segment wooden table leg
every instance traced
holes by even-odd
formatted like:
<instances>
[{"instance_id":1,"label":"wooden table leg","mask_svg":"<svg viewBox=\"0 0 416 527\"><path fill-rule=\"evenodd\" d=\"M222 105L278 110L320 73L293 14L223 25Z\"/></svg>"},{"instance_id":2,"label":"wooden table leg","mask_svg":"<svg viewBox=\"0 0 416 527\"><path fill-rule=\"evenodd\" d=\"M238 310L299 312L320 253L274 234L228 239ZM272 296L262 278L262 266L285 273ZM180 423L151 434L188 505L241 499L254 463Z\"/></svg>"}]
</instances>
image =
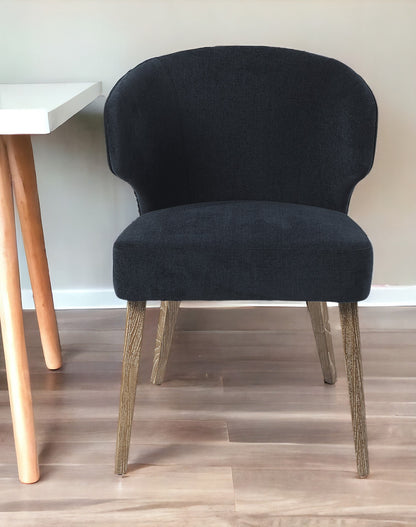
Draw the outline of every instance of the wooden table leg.
<instances>
[{"instance_id":1,"label":"wooden table leg","mask_svg":"<svg viewBox=\"0 0 416 527\"><path fill-rule=\"evenodd\" d=\"M19 216L34 299L40 332L44 356L47 367L52 370L59 369L62 365L60 344L51 288L41 217L31 139L29 135L5 136L15 199Z\"/></svg>"},{"instance_id":2,"label":"wooden table leg","mask_svg":"<svg viewBox=\"0 0 416 527\"><path fill-rule=\"evenodd\" d=\"M0 319L7 375L10 402L19 475L19 479L24 483L35 483L39 478L39 472L32 404L29 372L24 333L16 238L12 186L6 150L4 141L0 135Z\"/></svg>"}]
</instances>

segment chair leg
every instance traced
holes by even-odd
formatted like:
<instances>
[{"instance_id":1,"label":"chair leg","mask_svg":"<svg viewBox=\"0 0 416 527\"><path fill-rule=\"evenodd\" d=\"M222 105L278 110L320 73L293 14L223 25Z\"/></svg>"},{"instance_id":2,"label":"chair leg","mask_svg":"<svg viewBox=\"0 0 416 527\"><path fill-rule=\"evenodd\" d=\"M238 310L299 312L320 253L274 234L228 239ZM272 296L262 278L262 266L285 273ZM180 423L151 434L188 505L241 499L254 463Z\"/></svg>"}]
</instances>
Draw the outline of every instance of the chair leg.
<instances>
[{"instance_id":1,"label":"chair leg","mask_svg":"<svg viewBox=\"0 0 416 527\"><path fill-rule=\"evenodd\" d=\"M349 391L350 404L358 474L360 478L366 478L369 473L368 448L365 405L362 374L362 364L360 344L360 335L357 303L340 303L339 307L344 346L346 367Z\"/></svg>"},{"instance_id":2,"label":"chair leg","mask_svg":"<svg viewBox=\"0 0 416 527\"><path fill-rule=\"evenodd\" d=\"M162 301L160 311L154 355L153 366L151 377L151 383L159 385L163 383L173 336L180 305L180 301Z\"/></svg>"},{"instance_id":3,"label":"chair leg","mask_svg":"<svg viewBox=\"0 0 416 527\"><path fill-rule=\"evenodd\" d=\"M127 305L126 322L121 384L119 413L115 465L115 473L121 475L127 471L128 458L135 401L140 354L142 343L146 304L145 300L134 302L130 301Z\"/></svg>"},{"instance_id":4,"label":"chair leg","mask_svg":"<svg viewBox=\"0 0 416 527\"><path fill-rule=\"evenodd\" d=\"M307 304L314 334L319 358L324 378L325 383L330 384L335 384L337 377L335 361L332 341L331 330L329 322L327 304L324 302L309 302Z\"/></svg>"}]
</instances>

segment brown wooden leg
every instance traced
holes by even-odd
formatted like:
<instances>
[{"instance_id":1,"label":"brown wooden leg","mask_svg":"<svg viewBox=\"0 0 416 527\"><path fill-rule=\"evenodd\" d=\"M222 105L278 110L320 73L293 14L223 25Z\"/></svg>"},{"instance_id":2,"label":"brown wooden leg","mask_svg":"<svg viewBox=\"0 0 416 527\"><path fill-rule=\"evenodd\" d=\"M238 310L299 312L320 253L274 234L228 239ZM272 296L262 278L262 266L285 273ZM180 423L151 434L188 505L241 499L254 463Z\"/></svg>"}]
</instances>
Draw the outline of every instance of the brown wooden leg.
<instances>
[{"instance_id":1,"label":"brown wooden leg","mask_svg":"<svg viewBox=\"0 0 416 527\"><path fill-rule=\"evenodd\" d=\"M325 383L331 384L335 384L337 378L334 353L333 348L331 332L329 321L327 305L325 302L307 302L308 309L315 337L316 345Z\"/></svg>"},{"instance_id":2,"label":"brown wooden leg","mask_svg":"<svg viewBox=\"0 0 416 527\"><path fill-rule=\"evenodd\" d=\"M42 225L31 139L29 135L6 136L7 148L16 204L19 216L34 299L45 361L48 368L54 370L62 366L61 352L48 268Z\"/></svg>"},{"instance_id":3,"label":"brown wooden leg","mask_svg":"<svg viewBox=\"0 0 416 527\"><path fill-rule=\"evenodd\" d=\"M137 384L140 353L142 345L142 341L146 306L146 301L140 301L136 302L128 302L127 306L125 335L120 396L119 418L116 449L115 470L115 474L124 474L127 470L129 450Z\"/></svg>"},{"instance_id":4,"label":"brown wooden leg","mask_svg":"<svg viewBox=\"0 0 416 527\"><path fill-rule=\"evenodd\" d=\"M357 470L360 478L366 478L369 473L368 448L366 421L365 402L363 389L362 368L362 363L360 345L360 335L357 303L340 303L339 306L341 323L344 345L346 369L347 373L354 439L357 463Z\"/></svg>"},{"instance_id":5,"label":"brown wooden leg","mask_svg":"<svg viewBox=\"0 0 416 527\"><path fill-rule=\"evenodd\" d=\"M160 311L154 355L153 366L151 377L151 383L159 385L163 383L173 336L180 305L180 301L162 301Z\"/></svg>"},{"instance_id":6,"label":"brown wooden leg","mask_svg":"<svg viewBox=\"0 0 416 527\"><path fill-rule=\"evenodd\" d=\"M11 410L19 476L20 481L24 483L35 483L39 478L39 472L29 372L24 332L16 239L12 186L4 139L0 135L0 318Z\"/></svg>"}]
</instances>

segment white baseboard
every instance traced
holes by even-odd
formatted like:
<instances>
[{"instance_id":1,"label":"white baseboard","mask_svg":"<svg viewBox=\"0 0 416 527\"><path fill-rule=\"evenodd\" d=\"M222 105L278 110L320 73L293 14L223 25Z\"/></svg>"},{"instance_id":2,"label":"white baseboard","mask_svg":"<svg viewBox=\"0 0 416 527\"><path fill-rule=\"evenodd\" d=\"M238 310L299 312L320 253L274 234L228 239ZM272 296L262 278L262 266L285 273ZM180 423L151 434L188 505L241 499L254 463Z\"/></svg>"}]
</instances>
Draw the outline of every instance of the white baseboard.
<instances>
[{"instance_id":1,"label":"white baseboard","mask_svg":"<svg viewBox=\"0 0 416 527\"><path fill-rule=\"evenodd\" d=\"M363 306L416 306L416 285L400 286L375 286L377 285L372 286L370 294L368 298L359 304Z\"/></svg>"},{"instance_id":2,"label":"white baseboard","mask_svg":"<svg viewBox=\"0 0 416 527\"><path fill-rule=\"evenodd\" d=\"M117 297L112 289L58 289L53 291L55 309L83 309L106 308L124 308L126 305L126 301L121 300ZM23 309L34 309L34 303L31 289L22 289L22 301Z\"/></svg>"},{"instance_id":3,"label":"white baseboard","mask_svg":"<svg viewBox=\"0 0 416 527\"><path fill-rule=\"evenodd\" d=\"M69 289L65 290L53 290L55 309L82 309L105 308L125 308L126 302L117 298L112 289ZM364 301L359 304L363 306L416 306L416 285L409 286L373 286L369 297ZM199 301L197 302L183 302L183 307L227 307L260 306L264 305L275 306L297 306L304 305L304 302L263 301L225 301L219 302L215 301L207 302ZM24 309L34 309L33 299L31 290L26 289L22 291L22 301ZM156 301L152 301L147 304L151 307L157 307L160 303Z\"/></svg>"}]
</instances>

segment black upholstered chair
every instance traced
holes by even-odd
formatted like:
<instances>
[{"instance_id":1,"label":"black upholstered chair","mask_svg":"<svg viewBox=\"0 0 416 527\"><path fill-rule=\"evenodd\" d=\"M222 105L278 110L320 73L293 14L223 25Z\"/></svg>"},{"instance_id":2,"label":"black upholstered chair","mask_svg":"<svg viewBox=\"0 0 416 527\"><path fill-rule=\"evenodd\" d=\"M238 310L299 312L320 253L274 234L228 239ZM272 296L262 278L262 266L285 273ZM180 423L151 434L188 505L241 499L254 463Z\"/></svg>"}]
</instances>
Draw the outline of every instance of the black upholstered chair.
<instances>
[{"instance_id":1,"label":"black upholstered chair","mask_svg":"<svg viewBox=\"0 0 416 527\"><path fill-rule=\"evenodd\" d=\"M353 187L371 170L375 149L377 109L372 92L360 76L336 60L304 52L279 48L257 47L216 47L186 51L148 60L127 73L113 88L105 106L105 126L110 170L131 184L136 195L141 215L121 233L114 246L114 284L117 295L128 301L116 462L116 473L126 472L146 300L162 300L152 381L161 383L180 300L302 300L308 303L325 381L334 384L336 376L325 301L337 301L340 307L358 472L361 478L369 474L357 304L369 294L372 272L372 247L366 235L346 214Z\"/></svg>"}]
</instances>

